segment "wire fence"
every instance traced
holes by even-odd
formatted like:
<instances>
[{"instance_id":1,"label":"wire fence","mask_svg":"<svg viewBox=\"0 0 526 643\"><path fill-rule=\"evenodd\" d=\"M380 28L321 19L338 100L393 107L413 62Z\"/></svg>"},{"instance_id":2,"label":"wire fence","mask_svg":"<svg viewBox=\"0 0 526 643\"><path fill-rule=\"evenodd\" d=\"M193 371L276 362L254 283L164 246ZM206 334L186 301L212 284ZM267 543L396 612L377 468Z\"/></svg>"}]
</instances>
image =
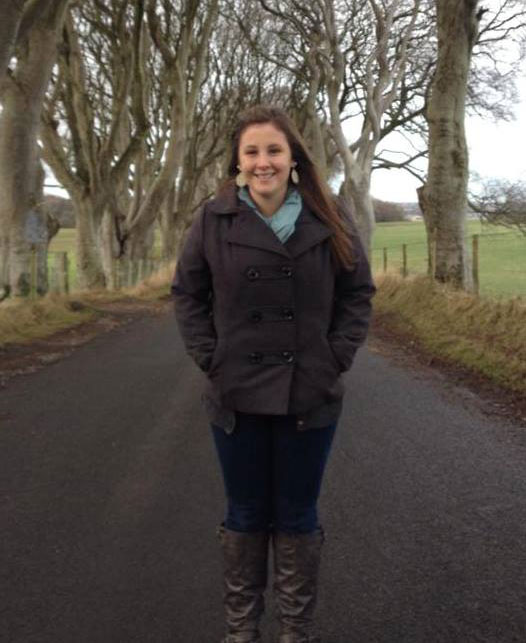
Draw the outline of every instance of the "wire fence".
<instances>
[{"instance_id":1,"label":"wire fence","mask_svg":"<svg viewBox=\"0 0 526 643\"><path fill-rule=\"evenodd\" d=\"M75 257L75 253L64 251L47 253L47 292L68 294L79 289ZM146 259L122 259L114 264L112 279L114 291L134 286L146 279L166 265L165 261L158 257L151 257ZM36 298L39 278L38 271L38 260L37 251L33 250L31 256L30 285L30 295Z\"/></svg>"},{"instance_id":2,"label":"wire fence","mask_svg":"<svg viewBox=\"0 0 526 643\"><path fill-rule=\"evenodd\" d=\"M476 234L466 237L467 246L475 292L488 295L511 297L526 297L526 236L512 232ZM416 242L372 247L371 263L374 273L396 272L403 276L430 274L433 270L433 260L428 251L427 241ZM69 293L78 289L75 258L75 253L66 251L60 252L49 252L47 264L48 290L55 293ZM115 290L134 286L164 266L166 264L158 257L137 260L123 259L115 263L113 281ZM37 288L37 257L34 251L31 262L31 294L35 296Z\"/></svg>"},{"instance_id":3,"label":"wire fence","mask_svg":"<svg viewBox=\"0 0 526 643\"><path fill-rule=\"evenodd\" d=\"M511 231L503 233L473 234L466 238L469 260L470 260L474 291L486 295L512 297L526 297L526 236ZM373 247L371 257L373 272L380 273L390 271L405 276L433 273L433 259L426 241L378 247Z\"/></svg>"}]
</instances>

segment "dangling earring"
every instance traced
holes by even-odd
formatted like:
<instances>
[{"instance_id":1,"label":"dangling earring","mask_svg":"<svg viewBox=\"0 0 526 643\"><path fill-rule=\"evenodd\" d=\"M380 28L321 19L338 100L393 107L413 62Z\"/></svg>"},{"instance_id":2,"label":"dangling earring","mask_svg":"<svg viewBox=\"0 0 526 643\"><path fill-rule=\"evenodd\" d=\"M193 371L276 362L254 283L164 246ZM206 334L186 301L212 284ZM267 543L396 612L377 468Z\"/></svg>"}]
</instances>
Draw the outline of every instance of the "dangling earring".
<instances>
[{"instance_id":1,"label":"dangling earring","mask_svg":"<svg viewBox=\"0 0 526 643\"><path fill-rule=\"evenodd\" d=\"M245 187L247 184L247 179L245 174L241 171L238 171L240 172L236 175L235 182L238 187L241 188ZM238 169L240 169L238 164Z\"/></svg>"},{"instance_id":2,"label":"dangling earring","mask_svg":"<svg viewBox=\"0 0 526 643\"><path fill-rule=\"evenodd\" d=\"M236 185L240 188L244 188L247 184L247 180L245 175L243 172L239 172L236 176L235 181Z\"/></svg>"},{"instance_id":3,"label":"dangling earring","mask_svg":"<svg viewBox=\"0 0 526 643\"><path fill-rule=\"evenodd\" d=\"M295 163L291 170L290 177L293 184L297 185L299 182L299 176L297 170L295 169L296 165L296 163Z\"/></svg>"}]
</instances>

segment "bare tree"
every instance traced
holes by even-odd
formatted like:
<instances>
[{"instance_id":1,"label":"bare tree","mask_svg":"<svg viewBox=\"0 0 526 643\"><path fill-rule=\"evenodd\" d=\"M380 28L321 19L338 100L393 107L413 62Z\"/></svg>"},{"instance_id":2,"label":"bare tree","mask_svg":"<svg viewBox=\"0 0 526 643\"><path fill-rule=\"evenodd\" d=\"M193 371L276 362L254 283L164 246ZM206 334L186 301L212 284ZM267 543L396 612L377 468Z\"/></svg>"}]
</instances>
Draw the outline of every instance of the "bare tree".
<instances>
[{"instance_id":1,"label":"bare tree","mask_svg":"<svg viewBox=\"0 0 526 643\"><path fill-rule=\"evenodd\" d=\"M0 0L0 10L2 19L0 21L0 75L3 76L5 70L8 66L10 60L14 53L16 43L23 40L36 21L42 18L47 10L51 7L53 0ZM2 84L2 80L0 80L0 87Z\"/></svg>"},{"instance_id":2,"label":"bare tree","mask_svg":"<svg viewBox=\"0 0 526 643\"><path fill-rule=\"evenodd\" d=\"M468 78L472 51L478 36L480 16L478 9L478 0L437 0L438 58L426 115L429 128L429 163L426 184L418 190L420 204L424 217L430 246L435 279L460 287L465 287L468 276L467 256L464 239L468 169L468 155L464 124Z\"/></svg>"},{"instance_id":3,"label":"bare tree","mask_svg":"<svg viewBox=\"0 0 526 643\"><path fill-rule=\"evenodd\" d=\"M474 194L470 194L469 203L471 209L480 214L482 220L492 224L499 224L517 230L526 236L526 181L512 181L501 179L487 179L482 182L481 188Z\"/></svg>"},{"instance_id":4,"label":"bare tree","mask_svg":"<svg viewBox=\"0 0 526 643\"><path fill-rule=\"evenodd\" d=\"M370 192L371 176L376 149L382 137L387 132L382 132L382 119L397 97L406 70L412 37L419 14L420 0L382 2L368 1L374 17L374 29L370 36L373 43L369 51L365 48L362 55L365 59L364 72L359 86L363 96L360 106L363 121L359 135L350 146L344 133L341 114L347 90L346 75L346 56L342 47L337 17L332 4L327 2L326 25L330 47L330 58L323 57L328 78L328 98L332 129L344 166L344 179L340 192L354 202L358 226L366 248L370 247L374 223L374 210Z\"/></svg>"},{"instance_id":5,"label":"bare tree","mask_svg":"<svg viewBox=\"0 0 526 643\"><path fill-rule=\"evenodd\" d=\"M467 112L494 120L513 120L515 107L518 99L518 94L515 80L522 73L526 52L526 6L523 0L492 0L482 4L478 10L480 17L479 31L476 45L473 50L466 102Z\"/></svg>"},{"instance_id":6,"label":"bare tree","mask_svg":"<svg viewBox=\"0 0 526 643\"><path fill-rule=\"evenodd\" d=\"M183 163L184 155L187 148L191 123L195 115L202 83L206 75L206 66L208 47L212 30L217 18L218 0L210 0L206 3L195 0L184 0L180 11L167 2L160 10L153 1L148 4L148 23L153 42L161 54L166 70L166 84L163 89L170 95L170 130L163 153L163 164L140 205L131 218L125 221L125 234L131 247L139 241L156 220L165 200L169 196ZM175 30L172 38L165 37Z\"/></svg>"},{"instance_id":7,"label":"bare tree","mask_svg":"<svg viewBox=\"0 0 526 643\"><path fill-rule=\"evenodd\" d=\"M328 177L331 173L331 152L334 148L323 112L323 77L322 70L317 60L317 44L319 37L318 23L319 19L316 3L311 7L304 6L299 12L299 3L282 0L256 0L241 4L234 0L228 3L229 8L228 17L239 26L242 38L248 45L253 55L267 68L271 70L274 76L280 82L281 91L274 91L273 102L287 110L293 118L309 145L320 169Z\"/></svg>"},{"instance_id":8,"label":"bare tree","mask_svg":"<svg viewBox=\"0 0 526 643\"><path fill-rule=\"evenodd\" d=\"M24 0L2 0L0 7L2 15L2 19L0 22L0 74L3 74L8 65L13 52L20 24L22 19L24 8Z\"/></svg>"},{"instance_id":9,"label":"bare tree","mask_svg":"<svg viewBox=\"0 0 526 643\"><path fill-rule=\"evenodd\" d=\"M467 204L468 156L464 124L468 92L468 83L473 49L478 42L487 47L502 42L502 39L517 34L523 43L526 12L517 0L502 0L500 8L490 19L487 25L481 29L481 21L487 10L481 7L478 0L436 0L438 41L438 57L426 113L429 130L429 163L426 184L418 190L419 201L425 220L430 250L430 262L436 279L460 287L469 287L469 270L464 238L466 208Z\"/></svg>"},{"instance_id":10,"label":"bare tree","mask_svg":"<svg viewBox=\"0 0 526 643\"><path fill-rule=\"evenodd\" d=\"M406 69L413 36L420 16L419 11L422 0L393 0L387 3L374 0L317 0L307 5L291 0L259 0L262 7L280 26L278 33L290 54L271 57L274 64L288 69L302 85L307 126L316 157L323 162L327 159L327 137L333 141L343 168L344 179L340 190L347 199L354 201L357 223L365 245L369 247L374 223L374 210L370 194L370 180L378 142L394 127L394 123L385 124L385 115L395 102ZM351 143L344 122L348 120L360 125L354 128L359 132ZM393 113L399 122L401 118L399 110ZM299 60L294 54L289 52L299 52Z\"/></svg>"},{"instance_id":11,"label":"bare tree","mask_svg":"<svg viewBox=\"0 0 526 643\"><path fill-rule=\"evenodd\" d=\"M112 241L122 239L120 228L123 218L120 199L126 191L130 167L140 153L147 127L143 98L142 42L144 35L144 3L113 0L110 4L95 0L72 8L65 22L59 62L51 83L42 120L41 138L44 158L68 193L74 205L77 225L77 270L80 288L111 286L114 248Z\"/></svg>"},{"instance_id":12,"label":"bare tree","mask_svg":"<svg viewBox=\"0 0 526 643\"><path fill-rule=\"evenodd\" d=\"M57 52L57 35L63 20L68 0L61 0L56 2L40 3L28 3L26 8L38 10L38 20L33 20L23 29L23 14L18 26L14 65L2 78L2 112L0 116L0 205L0 276L5 290L17 295L26 295L30 288L30 269L29 254L33 237L27 233L31 228L31 221L39 218L38 206L42 179L39 172L37 139L43 101ZM45 290L45 283L38 286L40 291Z\"/></svg>"},{"instance_id":13,"label":"bare tree","mask_svg":"<svg viewBox=\"0 0 526 643\"><path fill-rule=\"evenodd\" d=\"M291 86L282 70L269 63L246 45L242 31L244 26L223 11L220 15L210 38L206 62L206 75L201 85L194 115L188 125L184 157L176 182L163 206L161 220L163 256L170 257L176 252L182 233L189 223L198 206L215 191L219 183L225 179L230 151L227 144L240 111L250 105L263 102L277 104L290 99L290 93L283 88ZM251 26L257 27L257 19L252 15ZM270 38L268 32L261 32L262 37Z\"/></svg>"},{"instance_id":14,"label":"bare tree","mask_svg":"<svg viewBox=\"0 0 526 643\"><path fill-rule=\"evenodd\" d=\"M518 96L516 84L526 57L526 11L523 0L489 0L484 5L484 18L481 23L477 41L472 53L466 96L466 114L476 115L491 120L512 120ZM428 126L424 116L437 61L436 2L425 0L421 7L421 27L415 29L406 72L401 82L398 96L382 120L382 140L392 131L402 135L407 143L407 152L389 146L378 149L372 169L405 169L424 185L426 173L425 167L419 160L428 156Z\"/></svg>"}]
</instances>

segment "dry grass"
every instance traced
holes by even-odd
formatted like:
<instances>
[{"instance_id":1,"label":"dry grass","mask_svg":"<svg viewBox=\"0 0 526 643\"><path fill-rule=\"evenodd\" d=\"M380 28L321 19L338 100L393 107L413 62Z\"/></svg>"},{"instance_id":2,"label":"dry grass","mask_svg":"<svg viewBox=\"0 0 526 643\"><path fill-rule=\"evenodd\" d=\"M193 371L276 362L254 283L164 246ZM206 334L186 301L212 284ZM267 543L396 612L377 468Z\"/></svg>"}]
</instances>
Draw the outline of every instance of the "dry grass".
<instances>
[{"instance_id":1,"label":"dry grass","mask_svg":"<svg viewBox=\"0 0 526 643\"><path fill-rule=\"evenodd\" d=\"M404 279L388 274L377 276L378 293L375 299L375 315L396 331L415 338L426 352L454 364L459 364L485 376L502 386L517 392L526 393L526 303L524 299L498 300L479 298L469 294L450 290L423 277ZM25 343L93 319L100 314L96 309L98 303L120 301L128 299L155 300L167 295L174 270L174 264L164 268L136 286L116 292L96 291L65 296L49 295L38 300L8 301L0 303L0 346L12 343Z\"/></svg>"},{"instance_id":2,"label":"dry grass","mask_svg":"<svg viewBox=\"0 0 526 643\"><path fill-rule=\"evenodd\" d=\"M526 392L526 303L524 299L496 300L488 297L480 298L470 294L451 290L424 277L405 279L390 274L377 277L378 293L375 299L375 311L380 320L384 319L394 329L414 337L422 348L431 354L452 363L461 365L486 376L498 384L516 392Z\"/></svg>"},{"instance_id":3,"label":"dry grass","mask_svg":"<svg viewBox=\"0 0 526 643\"><path fill-rule=\"evenodd\" d=\"M79 302L79 298L75 298L58 295L49 295L37 300L22 300L4 301L0 306L0 346L15 343L25 343L35 339L46 337L62 329L72 327L94 318L98 314L92 309Z\"/></svg>"},{"instance_id":4,"label":"dry grass","mask_svg":"<svg viewBox=\"0 0 526 643\"><path fill-rule=\"evenodd\" d=\"M0 304L0 347L9 344L27 343L33 340L47 337L60 330L70 328L95 318L101 313L95 309L98 304L124 300L132 298L146 301L158 299L168 294L175 263L163 268L136 286L118 291L108 291L104 290L74 293L69 295L50 294L35 300L20 299L6 300Z\"/></svg>"},{"instance_id":5,"label":"dry grass","mask_svg":"<svg viewBox=\"0 0 526 643\"><path fill-rule=\"evenodd\" d=\"M167 264L140 283L134 287L126 290L129 295L143 299L156 299L168 293L175 269L176 261Z\"/></svg>"}]
</instances>

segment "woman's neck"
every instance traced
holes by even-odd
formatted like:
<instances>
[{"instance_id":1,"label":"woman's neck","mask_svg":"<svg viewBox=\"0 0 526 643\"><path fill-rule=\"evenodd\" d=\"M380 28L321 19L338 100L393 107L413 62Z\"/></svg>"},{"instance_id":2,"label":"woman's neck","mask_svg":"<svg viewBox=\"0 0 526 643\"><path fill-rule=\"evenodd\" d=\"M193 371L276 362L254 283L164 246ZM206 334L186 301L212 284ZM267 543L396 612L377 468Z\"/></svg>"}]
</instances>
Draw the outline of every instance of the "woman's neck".
<instances>
[{"instance_id":1,"label":"woman's neck","mask_svg":"<svg viewBox=\"0 0 526 643\"><path fill-rule=\"evenodd\" d=\"M266 217L270 217L274 215L284 202L287 194L287 188L282 194L272 195L268 198L263 197L260 195L254 195L248 187L249 194L261 213Z\"/></svg>"}]
</instances>

